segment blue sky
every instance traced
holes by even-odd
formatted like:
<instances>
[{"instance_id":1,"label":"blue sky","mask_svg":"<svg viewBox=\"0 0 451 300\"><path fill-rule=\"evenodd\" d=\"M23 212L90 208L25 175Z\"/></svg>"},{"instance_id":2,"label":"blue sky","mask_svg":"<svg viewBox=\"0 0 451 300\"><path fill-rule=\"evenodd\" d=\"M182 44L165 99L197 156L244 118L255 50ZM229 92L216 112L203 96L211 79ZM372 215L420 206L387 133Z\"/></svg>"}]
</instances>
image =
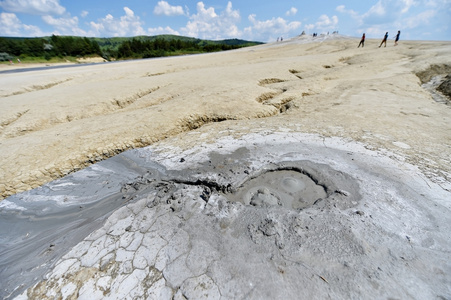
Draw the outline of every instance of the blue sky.
<instances>
[{"instance_id":1,"label":"blue sky","mask_svg":"<svg viewBox=\"0 0 451 300\"><path fill-rule=\"evenodd\" d=\"M47 36L53 34L101 37L172 34L208 39L217 39L236 38L266 42L273 41L282 36L286 39L298 35L303 31L310 33L324 33L338 31L342 34L359 37L365 31L367 38L381 38L387 30L392 38L401 29L401 39L426 40L451 40L451 0L331 0L319 1L263 0L255 1L237 0L229 1L217 0L189 1L169 0L165 1L151 0L0 0L0 36L17 36L26 37Z\"/></svg>"}]
</instances>

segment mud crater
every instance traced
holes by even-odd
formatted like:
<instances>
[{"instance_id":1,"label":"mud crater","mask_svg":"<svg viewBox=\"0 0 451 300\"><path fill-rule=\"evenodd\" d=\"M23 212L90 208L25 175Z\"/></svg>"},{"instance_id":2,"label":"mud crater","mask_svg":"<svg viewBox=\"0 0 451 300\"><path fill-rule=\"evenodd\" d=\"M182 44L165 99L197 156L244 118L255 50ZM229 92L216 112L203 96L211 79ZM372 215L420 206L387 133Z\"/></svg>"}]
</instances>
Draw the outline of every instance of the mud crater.
<instances>
[{"instance_id":1,"label":"mud crater","mask_svg":"<svg viewBox=\"0 0 451 300\"><path fill-rule=\"evenodd\" d=\"M301 209L312 205L316 202L327 197L326 191L324 187L316 183L307 175L291 170L278 170L265 173L246 182L235 196L236 201L240 202L246 205L261 207L279 206L290 209Z\"/></svg>"},{"instance_id":2,"label":"mud crater","mask_svg":"<svg viewBox=\"0 0 451 300\"><path fill-rule=\"evenodd\" d=\"M327 165L321 164L316 164L309 161L299 161L295 162L286 162L266 167L261 170L251 174L240 183L232 192L228 192L223 194L229 201L235 202L239 202L245 205L263 208L279 207L296 211L311 207L337 207L343 209L349 208L355 206L361 198L358 185L354 178L344 173L335 170Z\"/></svg>"},{"instance_id":3,"label":"mud crater","mask_svg":"<svg viewBox=\"0 0 451 300\"><path fill-rule=\"evenodd\" d=\"M338 171L325 164L316 163L309 161L289 161L271 164L254 170L241 161L236 159L248 153L237 150L234 154L226 155L212 154L208 163L196 171L190 170L168 171L165 175L161 174L153 179L146 178L138 179L122 188L123 199L128 201L140 194L153 190L156 195L153 205L161 203L181 203L183 197L175 192L189 186L203 191L200 197L206 204L212 195L220 195L231 202L238 202L250 207L261 208L279 208L297 211L309 208L331 208L346 209L356 206L360 200L359 186L355 178L343 172ZM210 174L206 179L202 174ZM174 207L175 212L181 209ZM159 197L161 193L165 197ZM217 174L211 177L212 173ZM222 166L218 170L217 166Z\"/></svg>"}]
</instances>

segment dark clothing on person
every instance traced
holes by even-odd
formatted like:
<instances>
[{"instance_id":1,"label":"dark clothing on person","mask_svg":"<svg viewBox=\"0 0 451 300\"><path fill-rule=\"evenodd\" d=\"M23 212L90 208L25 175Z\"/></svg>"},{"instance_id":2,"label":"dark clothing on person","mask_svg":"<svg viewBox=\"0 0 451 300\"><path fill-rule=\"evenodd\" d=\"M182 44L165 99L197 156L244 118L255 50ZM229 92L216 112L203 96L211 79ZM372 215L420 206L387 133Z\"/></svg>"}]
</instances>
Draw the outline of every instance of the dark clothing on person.
<instances>
[{"instance_id":1,"label":"dark clothing on person","mask_svg":"<svg viewBox=\"0 0 451 300\"><path fill-rule=\"evenodd\" d=\"M400 31L398 31L398 32L395 39L395 47L397 45L400 37Z\"/></svg>"},{"instance_id":2,"label":"dark clothing on person","mask_svg":"<svg viewBox=\"0 0 451 300\"><path fill-rule=\"evenodd\" d=\"M387 31L383 39L383 40L380 45L379 48L382 46L383 43L385 48L386 46L386 44L388 36L388 32Z\"/></svg>"},{"instance_id":3,"label":"dark clothing on person","mask_svg":"<svg viewBox=\"0 0 451 300\"><path fill-rule=\"evenodd\" d=\"M358 46L358 49L362 44L362 49L364 47L365 37L365 33L363 33L361 40Z\"/></svg>"}]
</instances>

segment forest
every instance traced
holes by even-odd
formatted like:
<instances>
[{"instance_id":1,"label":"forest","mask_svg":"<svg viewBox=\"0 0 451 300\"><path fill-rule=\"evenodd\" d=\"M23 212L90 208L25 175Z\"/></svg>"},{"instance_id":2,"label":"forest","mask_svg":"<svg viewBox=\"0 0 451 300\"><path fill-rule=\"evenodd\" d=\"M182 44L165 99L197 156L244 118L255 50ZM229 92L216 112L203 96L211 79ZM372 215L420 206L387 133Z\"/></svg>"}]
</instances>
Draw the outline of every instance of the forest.
<instances>
[{"instance_id":1,"label":"forest","mask_svg":"<svg viewBox=\"0 0 451 300\"><path fill-rule=\"evenodd\" d=\"M153 36L141 36L129 38L94 38L52 35L51 37L33 38L22 38L0 37L0 61L6 61L18 59L24 62L28 60L36 61L41 59L45 61L54 60L65 60L73 61L77 58L95 56L100 56L107 60L120 60L159 57L221 51L230 50L248 46L256 45L262 43L234 39L215 41L204 40L186 37L169 35Z\"/></svg>"}]
</instances>

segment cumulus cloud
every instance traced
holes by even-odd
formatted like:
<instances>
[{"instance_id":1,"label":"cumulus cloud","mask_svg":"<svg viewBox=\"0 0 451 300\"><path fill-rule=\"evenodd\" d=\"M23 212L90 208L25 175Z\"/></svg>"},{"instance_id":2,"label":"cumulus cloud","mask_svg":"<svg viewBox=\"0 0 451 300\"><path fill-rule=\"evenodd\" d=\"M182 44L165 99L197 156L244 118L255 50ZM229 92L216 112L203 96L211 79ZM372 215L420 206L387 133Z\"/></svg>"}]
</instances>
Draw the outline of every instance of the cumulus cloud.
<instances>
[{"instance_id":1,"label":"cumulus cloud","mask_svg":"<svg viewBox=\"0 0 451 300\"><path fill-rule=\"evenodd\" d=\"M54 27L55 29L54 34L63 35L86 35L85 31L79 28L78 23L78 17L69 17L55 18L51 16L43 16L42 18L45 23Z\"/></svg>"},{"instance_id":2,"label":"cumulus cloud","mask_svg":"<svg viewBox=\"0 0 451 300\"><path fill-rule=\"evenodd\" d=\"M23 24L19 19L14 13L6 13L2 12L0 15L0 32L5 36L26 36L33 37L46 35L36 26Z\"/></svg>"},{"instance_id":3,"label":"cumulus cloud","mask_svg":"<svg viewBox=\"0 0 451 300\"><path fill-rule=\"evenodd\" d=\"M127 7L123 7L125 14L118 19L109 14L96 22L90 22L90 26L94 36L113 36L117 37L122 36L129 36L142 35L146 34L144 29L142 27L143 23L138 16L135 16L134 12Z\"/></svg>"},{"instance_id":4,"label":"cumulus cloud","mask_svg":"<svg viewBox=\"0 0 451 300\"><path fill-rule=\"evenodd\" d=\"M83 17L84 18L88 16L89 12L87 11L82 11L81 13L81 17Z\"/></svg>"},{"instance_id":5,"label":"cumulus cloud","mask_svg":"<svg viewBox=\"0 0 451 300\"><path fill-rule=\"evenodd\" d=\"M179 35L181 34L177 31L168 26L164 27L164 28L160 26L161 27L153 28L148 28L147 31L149 35L157 35L166 34Z\"/></svg>"},{"instance_id":6,"label":"cumulus cloud","mask_svg":"<svg viewBox=\"0 0 451 300\"><path fill-rule=\"evenodd\" d=\"M405 14L409 13L413 7L419 6L419 2L414 0L379 0L376 4L371 7L368 11L364 13L360 16L362 23L373 25L377 24L390 23L405 17ZM450 1L448 0L442 0L445 1Z\"/></svg>"},{"instance_id":7,"label":"cumulus cloud","mask_svg":"<svg viewBox=\"0 0 451 300\"><path fill-rule=\"evenodd\" d=\"M358 12L355 11L351 9L345 9L347 8L343 5L341 5L337 7L336 10L337 11L341 13L348 14L352 17L356 18L360 17L359 16Z\"/></svg>"},{"instance_id":8,"label":"cumulus cloud","mask_svg":"<svg viewBox=\"0 0 451 300\"><path fill-rule=\"evenodd\" d=\"M237 25L240 21L240 16L239 11L233 9L231 2L228 2L226 9L218 15L213 7L206 8L205 4L202 2L197 2L197 13L190 16L190 19L186 25L181 30L184 35L208 39L236 38L241 36L242 32L239 30Z\"/></svg>"},{"instance_id":9,"label":"cumulus cloud","mask_svg":"<svg viewBox=\"0 0 451 300\"><path fill-rule=\"evenodd\" d=\"M156 15L175 16L179 15L183 15L185 14L184 9L180 6L171 6L168 2L164 1L159 1L155 7L154 10L154 14Z\"/></svg>"},{"instance_id":10,"label":"cumulus cloud","mask_svg":"<svg viewBox=\"0 0 451 300\"><path fill-rule=\"evenodd\" d=\"M251 14L248 18L252 25L244 29L247 36L251 39L258 40L264 40L270 41L275 39L280 36L291 36L299 34L298 30L301 26L301 22L296 21L290 22L280 17L262 21L258 20L257 19L255 14Z\"/></svg>"},{"instance_id":11,"label":"cumulus cloud","mask_svg":"<svg viewBox=\"0 0 451 300\"><path fill-rule=\"evenodd\" d=\"M335 29L338 23L338 18L339 17L335 16L330 17L324 14L322 15L321 15L315 25L316 28L323 30L330 30Z\"/></svg>"},{"instance_id":12,"label":"cumulus cloud","mask_svg":"<svg viewBox=\"0 0 451 300\"><path fill-rule=\"evenodd\" d=\"M37 15L61 15L67 10L62 6L60 5L59 0L4 0L0 2L0 6L6 11L10 12L30 14Z\"/></svg>"},{"instance_id":13,"label":"cumulus cloud","mask_svg":"<svg viewBox=\"0 0 451 300\"><path fill-rule=\"evenodd\" d=\"M336 30L338 26L339 21L338 17L334 15L334 16L330 17L324 14L318 18L318 19L316 23L312 24L307 24L303 27L309 32L312 30L315 32L319 33L323 33Z\"/></svg>"},{"instance_id":14,"label":"cumulus cloud","mask_svg":"<svg viewBox=\"0 0 451 300\"><path fill-rule=\"evenodd\" d=\"M287 17L288 16L292 16L296 15L298 11L297 8L293 7L291 9L286 12Z\"/></svg>"},{"instance_id":15,"label":"cumulus cloud","mask_svg":"<svg viewBox=\"0 0 451 300\"><path fill-rule=\"evenodd\" d=\"M355 32L366 32L368 36L382 36L386 31L404 29L424 28L433 22L434 17L439 25L441 19L449 20L449 14L451 11L451 0L380 0L365 12L359 13L352 10L348 9L343 5L338 6L336 10L341 13L350 15L355 21L358 27ZM445 30L449 27L445 25L440 30ZM450 21L445 21L448 25Z\"/></svg>"}]
</instances>

